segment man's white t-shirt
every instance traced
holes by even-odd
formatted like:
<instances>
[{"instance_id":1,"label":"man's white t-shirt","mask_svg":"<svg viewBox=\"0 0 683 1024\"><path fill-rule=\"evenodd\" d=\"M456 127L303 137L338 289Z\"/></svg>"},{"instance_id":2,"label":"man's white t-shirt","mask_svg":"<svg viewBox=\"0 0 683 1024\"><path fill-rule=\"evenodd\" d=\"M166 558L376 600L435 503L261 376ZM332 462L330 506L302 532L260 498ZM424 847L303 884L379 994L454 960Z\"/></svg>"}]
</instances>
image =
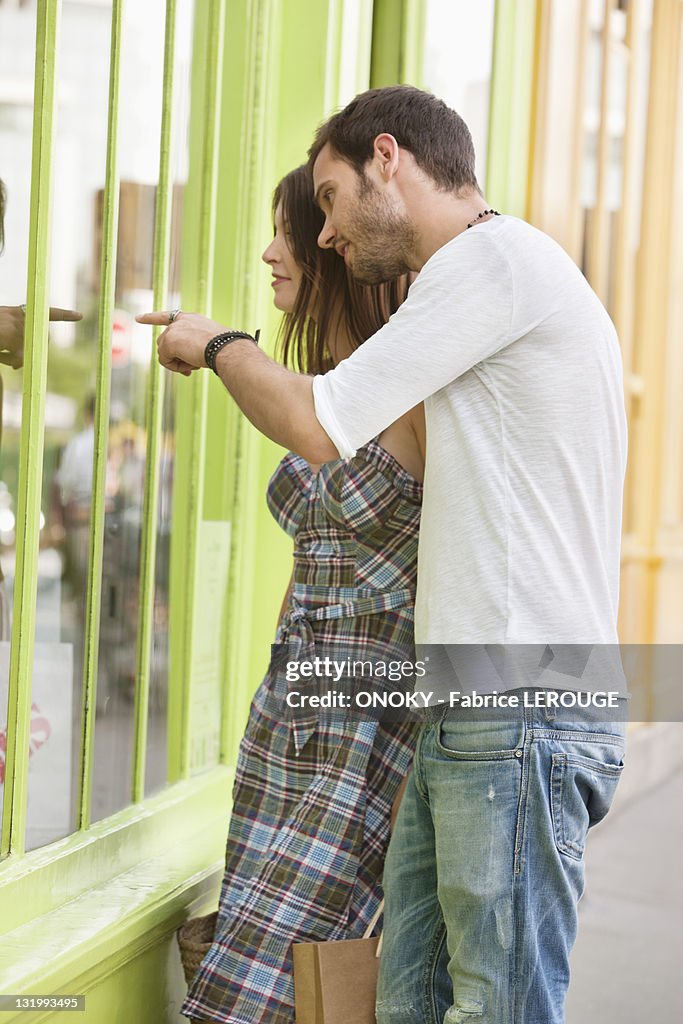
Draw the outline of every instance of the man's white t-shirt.
<instances>
[{"instance_id":1,"label":"man's white t-shirt","mask_svg":"<svg viewBox=\"0 0 683 1024\"><path fill-rule=\"evenodd\" d=\"M427 457L419 549L416 634L418 644L616 644L622 497L626 444L621 358L614 326L594 292L564 250L549 237L517 218L501 216L462 232L437 251L425 264L403 304L382 329L332 371L313 380L316 417L345 459L416 404L426 401Z\"/></svg>"}]
</instances>

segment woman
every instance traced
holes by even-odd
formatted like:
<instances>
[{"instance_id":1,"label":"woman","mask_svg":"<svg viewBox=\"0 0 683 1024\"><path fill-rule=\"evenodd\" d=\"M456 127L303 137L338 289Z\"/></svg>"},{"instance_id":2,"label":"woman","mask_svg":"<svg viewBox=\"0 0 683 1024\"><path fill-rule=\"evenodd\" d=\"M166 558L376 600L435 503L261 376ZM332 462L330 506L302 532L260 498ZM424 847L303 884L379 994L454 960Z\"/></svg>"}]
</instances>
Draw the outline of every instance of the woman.
<instances>
[{"instance_id":1,"label":"woman","mask_svg":"<svg viewBox=\"0 0 683 1024\"><path fill-rule=\"evenodd\" d=\"M285 715L287 692L307 685L287 682L285 664L290 656L393 660L413 657L413 613L424 444L424 421L421 407L402 418L348 461L313 467L291 452L281 461L268 486L268 505L279 524L295 539L294 568L276 636L284 655L275 655L252 704L238 760L224 876L214 940L182 1007L193 1018L243 1024L292 1024L294 1018L291 943L361 937L378 908L392 805L412 759L416 727L411 722L380 722L334 711ZM275 236L261 258L271 267L275 306L285 313L280 346L283 359L309 373L324 372L377 330L405 296L406 280L371 289L352 282L339 255L316 246L323 216L313 202L310 177L305 165L284 177L274 194ZM339 692L349 679L334 685ZM363 680L365 691L375 684Z\"/></svg>"}]
</instances>

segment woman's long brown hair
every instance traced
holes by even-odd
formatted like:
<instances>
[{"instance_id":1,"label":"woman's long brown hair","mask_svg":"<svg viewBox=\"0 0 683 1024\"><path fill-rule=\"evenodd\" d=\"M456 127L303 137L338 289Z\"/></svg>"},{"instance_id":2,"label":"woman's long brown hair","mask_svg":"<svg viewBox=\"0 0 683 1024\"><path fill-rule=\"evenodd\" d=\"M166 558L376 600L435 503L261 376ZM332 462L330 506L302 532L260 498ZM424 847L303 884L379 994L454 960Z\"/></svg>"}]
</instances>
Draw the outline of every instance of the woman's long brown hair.
<instances>
[{"instance_id":1,"label":"woman's long brown hair","mask_svg":"<svg viewBox=\"0 0 683 1024\"><path fill-rule=\"evenodd\" d=\"M352 348L356 348L380 329L405 298L408 288L408 278L403 276L383 285L362 285L355 281L347 271L344 262L334 250L322 249L316 243L324 222L323 214L314 202L311 176L307 165L302 165L285 176L276 187L273 198L273 213L282 203L282 218L289 237L291 251L303 274L294 309L284 315L278 338L278 355L284 364L307 374L325 373L335 365L327 343L342 325L346 328ZM309 313L314 306L316 313L315 320Z\"/></svg>"}]
</instances>

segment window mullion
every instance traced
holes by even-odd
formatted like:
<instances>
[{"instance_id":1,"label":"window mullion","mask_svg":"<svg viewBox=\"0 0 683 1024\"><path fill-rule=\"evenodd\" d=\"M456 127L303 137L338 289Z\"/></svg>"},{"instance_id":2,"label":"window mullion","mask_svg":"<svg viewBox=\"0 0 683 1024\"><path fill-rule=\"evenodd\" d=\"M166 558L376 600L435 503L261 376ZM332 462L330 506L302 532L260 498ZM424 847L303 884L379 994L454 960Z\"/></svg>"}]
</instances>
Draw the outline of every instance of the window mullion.
<instances>
[{"instance_id":1,"label":"window mullion","mask_svg":"<svg viewBox=\"0 0 683 1024\"><path fill-rule=\"evenodd\" d=\"M61 11L61 0L38 0L37 11L30 224L25 329L22 409L17 504L17 539L13 621L9 678L6 764L0 853L22 855L25 849L30 723L38 570L38 561L43 461L45 399L47 371L49 317L49 278L55 87L59 22Z\"/></svg>"},{"instance_id":2,"label":"window mullion","mask_svg":"<svg viewBox=\"0 0 683 1024\"><path fill-rule=\"evenodd\" d=\"M192 376L178 392L178 418L184 425L178 441L174 490L171 554L171 598L169 628L173 640L169 686L169 782L188 777L190 770L192 688L196 655L195 635L201 606L196 593L204 485L206 444L207 374L201 373ZM195 61L201 61L202 75L193 77L193 110L201 111L202 123L201 150L197 165L198 196L196 236L193 247L196 257L190 289L183 289L183 305L208 314L211 310L215 252L216 210L218 187L218 146L220 134L221 94L224 42L225 0L209 0L202 50L194 47ZM196 103L198 87L202 94L201 107Z\"/></svg>"},{"instance_id":3,"label":"window mullion","mask_svg":"<svg viewBox=\"0 0 683 1024\"><path fill-rule=\"evenodd\" d=\"M118 127L123 0L113 0L112 9L105 189L103 199L100 298L98 325L98 356L96 380L97 393L94 426L93 482L88 577L86 594L81 761L77 815L77 828L88 828L91 819L92 769L94 746L95 707L100 625L105 493L111 378L111 344L116 266L119 196Z\"/></svg>"},{"instance_id":4,"label":"window mullion","mask_svg":"<svg viewBox=\"0 0 683 1024\"><path fill-rule=\"evenodd\" d=\"M132 800L137 803L144 797L151 656L154 615L160 448L161 444L163 401L165 377L156 356L156 344L153 343L149 370L146 415L146 452L140 563L140 578L132 784ZM173 126L173 95L176 13L176 0L167 0L166 9L159 174L156 198L153 261L153 309L164 308L168 303L172 201L171 149ZM154 329L154 342L161 329Z\"/></svg>"}]
</instances>

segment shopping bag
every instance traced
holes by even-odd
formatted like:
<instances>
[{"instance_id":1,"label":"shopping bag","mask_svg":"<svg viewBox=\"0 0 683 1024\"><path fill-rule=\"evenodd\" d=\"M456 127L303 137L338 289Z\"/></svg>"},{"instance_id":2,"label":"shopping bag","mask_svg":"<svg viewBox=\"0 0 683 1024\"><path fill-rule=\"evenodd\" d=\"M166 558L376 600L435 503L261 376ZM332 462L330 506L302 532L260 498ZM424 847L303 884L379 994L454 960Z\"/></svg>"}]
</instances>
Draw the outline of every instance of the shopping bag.
<instances>
[{"instance_id":1,"label":"shopping bag","mask_svg":"<svg viewBox=\"0 0 683 1024\"><path fill-rule=\"evenodd\" d=\"M381 937L369 937L383 910L381 905L362 938L327 942L297 943L292 946L293 954L296 1024L375 1024L375 1002Z\"/></svg>"}]
</instances>

